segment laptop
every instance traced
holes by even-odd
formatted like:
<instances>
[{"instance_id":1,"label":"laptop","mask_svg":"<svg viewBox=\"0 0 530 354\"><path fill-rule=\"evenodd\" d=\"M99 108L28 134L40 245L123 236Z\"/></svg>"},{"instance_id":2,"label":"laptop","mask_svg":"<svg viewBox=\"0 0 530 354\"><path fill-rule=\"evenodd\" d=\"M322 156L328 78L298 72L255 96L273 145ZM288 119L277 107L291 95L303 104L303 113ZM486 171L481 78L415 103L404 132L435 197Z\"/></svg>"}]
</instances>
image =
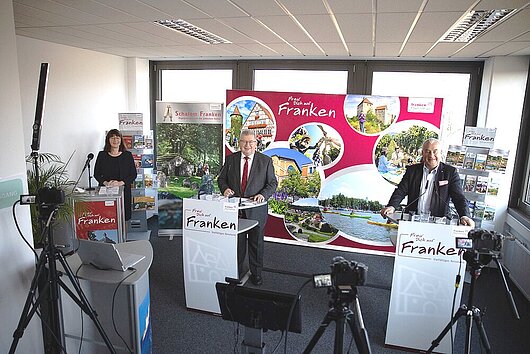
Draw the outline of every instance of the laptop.
<instances>
[{"instance_id":1,"label":"laptop","mask_svg":"<svg viewBox=\"0 0 530 354\"><path fill-rule=\"evenodd\" d=\"M110 269L124 271L133 266L145 258L145 256L120 252L116 249L115 244L95 241L79 239L79 245L77 252L83 264L89 264L99 269L105 270Z\"/></svg>"}]
</instances>

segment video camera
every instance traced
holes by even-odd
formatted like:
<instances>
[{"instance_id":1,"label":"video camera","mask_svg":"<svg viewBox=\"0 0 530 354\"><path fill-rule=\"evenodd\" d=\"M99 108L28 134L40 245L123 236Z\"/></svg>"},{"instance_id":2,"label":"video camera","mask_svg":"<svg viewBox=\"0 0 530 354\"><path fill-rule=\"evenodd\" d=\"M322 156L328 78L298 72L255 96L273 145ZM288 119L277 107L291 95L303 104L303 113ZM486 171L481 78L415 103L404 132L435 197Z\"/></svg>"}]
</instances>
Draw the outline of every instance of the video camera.
<instances>
[{"instance_id":1,"label":"video camera","mask_svg":"<svg viewBox=\"0 0 530 354\"><path fill-rule=\"evenodd\" d=\"M474 251L481 254L499 253L502 248L502 240L506 237L494 231L490 231L479 229L474 229L469 231L468 238L456 238L456 248L462 249L468 251Z\"/></svg>"},{"instance_id":2,"label":"video camera","mask_svg":"<svg viewBox=\"0 0 530 354\"><path fill-rule=\"evenodd\" d=\"M331 269L331 273L325 274L319 274L313 275L313 284L315 288L332 287L339 288L361 286L365 284L366 278L367 266L362 263L352 261L348 261L341 256L337 256L332 259Z\"/></svg>"}]
</instances>

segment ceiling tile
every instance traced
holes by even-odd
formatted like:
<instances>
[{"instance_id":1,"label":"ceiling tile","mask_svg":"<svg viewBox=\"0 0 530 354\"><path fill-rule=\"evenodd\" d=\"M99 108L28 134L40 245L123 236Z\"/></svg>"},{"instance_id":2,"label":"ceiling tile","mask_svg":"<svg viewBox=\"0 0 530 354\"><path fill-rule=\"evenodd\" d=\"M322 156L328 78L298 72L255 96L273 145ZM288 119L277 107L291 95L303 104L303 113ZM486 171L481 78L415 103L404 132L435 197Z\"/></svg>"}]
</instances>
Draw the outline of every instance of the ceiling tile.
<instances>
[{"instance_id":1,"label":"ceiling tile","mask_svg":"<svg viewBox=\"0 0 530 354\"><path fill-rule=\"evenodd\" d=\"M372 43L368 42L347 42L348 47L350 51L352 57L372 57Z\"/></svg>"},{"instance_id":2,"label":"ceiling tile","mask_svg":"<svg viewBox=\"0 0 530 354\"><path fill-rule=\"evenodd\" d=\"M401 57L422 57L429 49L432 45L432 43L419 43L415 42L415 43L408 42L403 50L402 54L401 52Z\"/></svg>"},{"instance_id":3,"label":"ceiling tile","mask_svg":"<svg viewBox=\"0 0 530 354\"><path fill-rule=\"evenodd\" d=\"M17 0L14 6L28 7L33 9L36 11L41 11L44 16L49 16L52 14L61 14L65 21L72 21L78 24L101 23L109 20L93 14L89 12L81 11L73 7L49 0Z\"/></svg>"},{"instance_id":4,"label":"ceiling tile","mask_svg":"<svg viewBox=\"0 0 530 354\"><path fill-rule=\"evenodd\" d=\"M431 58L447 58L451 56L451 55L465 45L462 43L451 43L441 42L436 45L426 56L426 57Z\"/></svg>"},{"instance_id":5,"label":"ceiling tile","mask_svg":"<svg viewBox=\"0 0 530 354\"><path fill-rule=\"evenodd\" d=\"M508 42L510 43L501 44L500 46L496 43L496 47L486 53L482 54L489 56L501 56L508 54L514 53L529 47L530 46L530 42Z\"/></svg>"},{"instance_id":6,"label":"ceiling tile","mask_svg":"<svg viewBox=\"0 0 530 354\"><path fill-rule=\"evenodd\" d=\"M274 0L260 0L258 1L254 0L233 0L234 4L235 3L253 16L253 17L264 16L285 15L284 11L276 4Z\"/></svg>"},{"instance_id":7,"label":"ceiling tile","mask_svg":"<svg viewBox=\"0 0 530 354\"><path fill-rule=\"evenodd\" d=\"M135 23L128 23L127 26L151 35L156 36L162 38L172 43L166 43L172 45L184 45L188 44L191 45L195 44L197 40L191 37L163 26L158 25L152 22L139 22Z\"/></svg>"},{"instance_id":8,"label":"ceiling tile","mask_svg":"<svg viewBox=\"0 0 530 354\"><path fill-rule=\"evenodd\" d=\"M245 44L240 44L240 47L242 47L252 52L256 53L256 55L263 56L274 56L279 54L266 47L257 43L243 43Z\"/></svg>"},{"instance_id":9,"label":"ceiling tile","mask_svg":"<svg viewBox=\"0 0 530 354\"><path fill-rule=\"evenodd\" d=\"M24 15L28 18L33 18L50 23L57 26L60 25L71 25L82 24L77 21L65 17L60 14L53 13L40 10L36 8L14 3L13 7L16 19L16 14L20 13Z\"/></svg>"},{"instance_id":10,"label":"ceiling tile","mask_svg":"<svg viewBox=\"0 0 530 354\"><path fill-rule=\"evenodd\" d=\"M372 14L372 0L358 0L354 1L350 0L328 0L328 4L329 3L335 15L340 14Z\"/></svg>"},{"instance_id":11,"label":"ceiling tile","mask_svg":"<svg viewBox=\"0 0 530 354\"><path fill-rule=\"evenodd\" d=\"M528 2L528 0L483 0L479 2L475 8L475 10L484 10L501 9L520 8Z\"/></svg>"},{"instance_id":12,"label":"ceiling tile","mask_svg":"<svg viewBox=\"0 0 530 354\"><path fill-rule=\"evenodd\" d=\"M443 1L428 1L424 9L424 12L453 12L457 11L462 13L470 8L472 4L476 2L476 0L445 0Z\"/></svg>"},{"instance_id":13,"label":"ceiling tile","mask_svg":"<svg viewBox=\"0 0 530 354\"><path fill-rule=\"evenodd\" d=\"M353 14L351 15L337 15L336 17L346 42L372 42L372 19L371 15Z\"/></svg>"},{"instance_id":14,"label":"ceiling tile","mask_svg":"<svg viewBox=\"0 0 530 354\"><path fill-rule=\"evenodd\" d=\"M299 15L303 14L308 15L313 14L325 14L327 13L322 1L323 0L306 0L302 1L298 0L279 0L279 2L283 4L288 10L290 12L295 15Z\"/></svg>"},{"instance_id":15,"label":"ceiling tile","mask_svg":"<svg viewBox=\"0 0 530 354\"><path fill-rule=\"evenodd\" d=\"M410 42L429 42L434 43L457 21L461 14L457 12L441 12L439 13L423 13L420 17L409 39Z\"/></svg>"},{"instance_id":16,"label":"ceiling tile","mask_svg":"<svg viewBox=\"0 0 530 354\"><path fill-rule=\"evenodd\" d=\"M247 15L229 2L225 0L218 0L214 1L208 0L193 0L191 3L196 7L201 10L213 17L217 18L232 17L246 17Z\"/></svg>"},{"instance_id":17,"label":"ceiling tile","mask_svg":"<svg viewBox=\"0 0 530 354\"><path fill-rule=\"evenodd\" d=\"M140 0L144 3L156 9L162 13L166 15L165 19L186 19L184 20L196 19L209 18L208 14L205 14L199 10L189 5L184 2L176 0ZM61 0L64 1L70 1L68 0Z\"/></svg>"},{"instance_id":18,"label":"ceiling tile","mask_svg":"<svg viewBox=\"0 0 530 354\"><path fill-rule=\"evenodd\" d=\"M309 33L317 42L340 42L340 37L329 15L298 15L297 18L303 26Z\"/></svg>"},{"instance_id":19,"label":"ceiling tile","mask_svg":"<svg viewBox=\"0 0 530 354\"><path fill-rule=\"evenodd\" d=\"M253 39L244 33L240 33L239 29L232 28L225 19L216 20L214 19L198 19L193 21L193 24L212 33L228 40L234 43L250 43L254 42ZM251 21L255 23L252 19ZM260 26L262 29L264 27ZM233 18L230 20L234 20Z\"/></svg>"},{"instance_id":20,"label":"ceiling tile","mask_svg":"<svg viewBox=\"0 0 530 354\"><path fill-rule=\"evenodd\" d=\"M409 0L405 1L387 0L377 0L377 12L380 13L417 13L423 1L424 0Z\"/></svg>"},{"instance_id":21,"label":"ceiling tile","mask_svg":"<svg viewBox=\"0 0 530 354\"><path fill-rule=\"evenodd\" d=\"M287 16L267 16L265 17L259 17L259 19L269 27L271 28L283 38L289 42L309 42L311 41L301 29Z\"/></svg>"},{"instance_id":22,"label":"ceiling tile","mask_svg":"<svg viewBox=\"0 0 530 354\"><path fill-rule=\"evenodd\" d=\"M405 38L416 15L415 13L386 13L382 14L378 14L376 20L377 21L376 28L376 41L381 43L392 42L402 42Z\"/></svg>"},{"instance_id":23,"label":"ceiling tile","mask_svg":"<svg viewBox=\"0 0 530 354\"><path fill-rule=\"evenodd\" d=\"M378 57L396 57L398 56L401 45L401 43L379 43L377 44L376 45L375 52L375 56Z\"/></svg>"},{"instance_id":24,"label":"ceiling tile","mask_svg":"<svg viewBox=\"0 0 530 354\"><path fill-rule=\"evenodd\" d=\"M226 18L222 19L223 23L224 23L240 31L253 39L257 39L261 42L268 43L279 43L283 41L276 36L257 22L250 18Z\"/></svg>"}]
</instances>

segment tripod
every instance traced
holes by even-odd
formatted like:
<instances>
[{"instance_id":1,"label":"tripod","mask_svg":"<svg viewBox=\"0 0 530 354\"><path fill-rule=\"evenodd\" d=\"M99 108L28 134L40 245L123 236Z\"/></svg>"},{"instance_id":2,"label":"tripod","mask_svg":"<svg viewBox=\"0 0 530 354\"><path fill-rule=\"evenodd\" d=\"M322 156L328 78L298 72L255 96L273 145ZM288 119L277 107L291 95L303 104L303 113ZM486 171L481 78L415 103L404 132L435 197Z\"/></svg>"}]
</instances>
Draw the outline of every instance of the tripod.
<instances>
[{"instance_id":1,"label":"tripod","mask_svg":"<svg viewBox=\"0 0 530 354\"><path fill-rule=\"evenodd\" d=\"M473 298L475 290L475 283L481 273L482 268L490 262L493 257L503 278L505 289L506 289L516 318L519 319L519 315L512 295L508 287L501 265L498 260L498 256L493 253L481 253L474 250L467 250L464 254L464 258L470 267L469 271L471 276L470 288L468 298L468 305L462 304L450 321L437 338L433 342L427 353L431 353L439 345L441 341L461 316L466 316L466 323L465 354L471 353L471 335L473 322L475 323L479 332L481 343L487 354L491 354L491 347L486 334L482 321L482 314L479 308L473 306Z\"/></svg>"},{"instance_id":2,"label":"tripod","mask_svg":"<svg viewBox=\"0 0 530 354\"><path fill-rule=\"evenodd\" d=\"M64 256L61 251L56 248L53 238L53 231L51 225L54 216L58 209L57 205L41 205L41 210L49 209L49 214L43 234L47 232L47 242L37 261L36 268L36 272L32 280L29 292L17 327L13 335L13 340L9 352L11 354L15 353L18 343L31 319L40 305L42 307L48 305L50 314L48 329L55 340L51 344L51 348L46 348L46 352L55 353L66 352L61 308L59 304L60 298L60 286L70 297L92 320L110 352L115 354L116 352L98 319L97 315L91 306L82 290ZM56 260L58 260L62 266L74 289L74 292L59 278L64 274L57 270ZM33 301L37 291L39 280L45 278L46 283L41 287L36 301Z\"/></svg>"},{"instance_id":3,"label":"tripod","mask_svg":"<svg viewBox=\"0 0 530 354\"><path fill-rule=\"evenodd\" d=\"M334 354L343 354L343 344L346 322L350 328L353 337L360 354L371 354L371 350L366 329L365 329L357 294L357 288L353 286L349 289L332 289L328 290L332 293L332 301L330 301L330 309L321 323L320 326L308 344L303 353L306 354L311 352L326 329L332 321L335 322ZM359 324L355 319L355 314L350 308L350 304L354 301Z\"/></svg>"}]
</instances>

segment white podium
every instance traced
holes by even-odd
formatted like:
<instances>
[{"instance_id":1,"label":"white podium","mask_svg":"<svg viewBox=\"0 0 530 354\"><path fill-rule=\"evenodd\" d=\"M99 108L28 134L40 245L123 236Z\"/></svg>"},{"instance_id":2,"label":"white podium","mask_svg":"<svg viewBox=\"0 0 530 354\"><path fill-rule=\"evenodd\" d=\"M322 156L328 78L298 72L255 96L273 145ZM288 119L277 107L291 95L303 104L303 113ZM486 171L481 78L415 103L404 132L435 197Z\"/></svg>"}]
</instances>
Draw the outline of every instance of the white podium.
<instances>
[{"instance_id":1,"label":"white podium","mask_svg":"<svg viewBox=\"0 0 530 354\"><path fill-rule=\"evenodd\" d=\"M193 309L216 313L220 312L215 286L216 282L224 282L226 277L238 279L237 247L237 233L248 230L257 225L257 221L244 219L238 220L238 203L231 203L227 201L212 201L193 199L184 199L183 204L183 263L186 306Z\"/></svg>"},{"instance_id":2,"label":"white podium","mask_svg":"<svg viewBox=\"0 0 530 354\"><path fill-rule=\"evenodd\" d=\"M445 327L460 305L464 274L466 269L466 262L462 259L460 268L460 255L463 251L456 248L455 237L466 238L470 228L465 226L400 221L399 225L389 310L388 317L385 344L390 346L420 350L427 350ZM450 337L448 334L436 349L437 352L450 352ZM461 285L457 290L454 313L452 311L452 304L455 287L455 280L458 273L462 278Z\"/></svg>"}]
</instances>

